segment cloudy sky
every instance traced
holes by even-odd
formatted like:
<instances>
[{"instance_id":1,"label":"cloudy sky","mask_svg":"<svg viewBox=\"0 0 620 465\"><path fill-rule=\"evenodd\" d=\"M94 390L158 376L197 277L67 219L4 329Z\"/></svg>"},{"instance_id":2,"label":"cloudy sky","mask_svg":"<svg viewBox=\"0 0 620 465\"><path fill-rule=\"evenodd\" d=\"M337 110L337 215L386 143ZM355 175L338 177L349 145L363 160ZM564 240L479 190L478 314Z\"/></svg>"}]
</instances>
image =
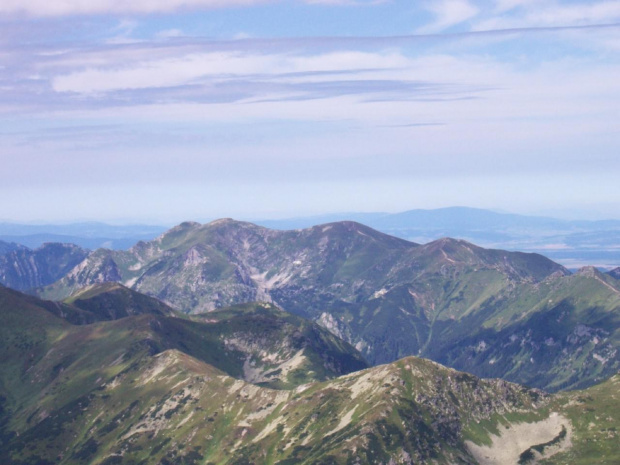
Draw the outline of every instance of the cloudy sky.
<instances>
[{"instance_id":1,"label":"cloudy sky","mask_svg":"<svg viewBox=\"0 0 620 465\"><path fill-rule=\"evenodd\" d=\"M543 0L149 0L1 0L0 11L0 219L19 221L67 221L81 219L174 222L191 219L200 221L218 217L271 218L344 211L390 211L463 205L523 213L579 218L620 218L620 1Z\"/></svg>"}]
</instances>

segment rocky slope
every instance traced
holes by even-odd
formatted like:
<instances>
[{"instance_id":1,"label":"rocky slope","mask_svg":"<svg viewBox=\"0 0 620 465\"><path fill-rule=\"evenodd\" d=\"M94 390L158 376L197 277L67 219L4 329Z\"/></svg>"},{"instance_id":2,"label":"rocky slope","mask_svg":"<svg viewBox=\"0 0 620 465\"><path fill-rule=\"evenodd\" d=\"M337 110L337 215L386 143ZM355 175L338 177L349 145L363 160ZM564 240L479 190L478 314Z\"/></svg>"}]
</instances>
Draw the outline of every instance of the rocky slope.
<instances>
[{"instance_id":1,"label":"rocky slope","mask_svg":"<svg viewBox=\"0 0 620 465\"><path fill-rule=\"evenodd\" d=\"M122 287L114 282L84 289L62 303L46 301L5 288L0 288L0 311L5 313L2 317L9 318L15 313L21 314L22 307L32 313L32 321L24 320L24 326L36 325L37 315L43 312L47 319L51 313L63 322L71 324L71 333L87 334L105 326L106 322L119 327L132 326L140 338L139 344L145 344L155 353L170 349L180 350L233 376L262 385L276 388L293 387L305 383L324 380L365 368L369 365L354 348L315 323L282 311L271 304L261 303L250 303L222 309L208 314L208 318L197 316L191 319L178 313L157 300Z\"/></svg>"},{"instance_id":2,"label":"rocky slope","mask_svg":"<svg viewBox=\"0 0 620 465\"><path fill-rule=\"evenodd\" d=\"M72 244L47 243L34 250L23 247L18 248L0 256L0 284L19 290L27 290L48 285L57 281L88 256L88 251Z\"/></svg>"},{"instance_id":3,"label":"rocky slope","mask_svg":"<svg viewBox=\"0 0 620 465\"><path fill-rule=\"evenodd\" d=\"M585 391L552 396L500 380L484 380L414 357L323 381L279 391L251 384L188 354L192 347L165 347L165 341L177 341L173 328L165 326L170 317L147 314L76 327L49 312L34 299L0 287L0 461L15 464L252 464L370 464L457 463L511 464L542 460L546 463L616 463L620 453L617 431L619 419L618 377ZM201 323L175 319L197 325L213 325L230 337L245 315L273 317L278 310L261 306L245 306L214 313L214 322ZM226 356L227 345L209 348L214 358ZM182 339L190 343L194 337L186 332Z\"/></svg>"},{"instance_id":4,"label":"rocky slope","mask_svg":"<svg viewBox=\"0 0 620 465\"><path fill-rule=\"evenodd\" d=\"M314 320L358 348L372 364L386 363L409 355L420 355L480 376L492 376L550 390L573 389L591 385L616 373L620 366L619 333L620 286L617 281L590 268L572 276L566 269L540 255L482 249L462 240L444 239L421 245L391 237L350 221L291 231L276 231L233 220L219 220L209 224L183 223L151 242L141 242L127 252L100 250L94 252L57 282L41 291L46 298L63 298L82 286L111 280L160 299L175 308L196 315L227 305L256 300L271 302L289 312Z\"/></svg>"},{"instance_id":5,"label":"rocky slope","mask_svg":"<svg viewBox=\"0 0 620 465\"><path fill-rule=\"evenodd\" d=\"M21 249L25 249L25 247L13 242L8 242L0 240L0 255L4 255L12 251Z\"/></svg>"},{"instance_id":6,"label":"rocky slope","mask_svg":"<svg viewBox=\"0 0 620 465\"><path fill-rule=\"evenodd\" d=\"M385 270L392 267L402 252L417 245L382 234L358 224L347 222L315 227L307 230L281 232L231 220L219 220L208 224L183 223L151 242L138 244L128 252L117 252L100 249L42 294L49 298L63 298L80 288L95 282L118 281L141 292L158 297L184 312L198 313L241 302L258 300L275 302L291 300L295 291L318 291L316 306L324 300L351 299L358 294L372 294L375 288L359 289L363 281L369 281L369 287L382 278ZM289 310L299 314L313 312L305 303Z\"/></svg>"}]
</instances>

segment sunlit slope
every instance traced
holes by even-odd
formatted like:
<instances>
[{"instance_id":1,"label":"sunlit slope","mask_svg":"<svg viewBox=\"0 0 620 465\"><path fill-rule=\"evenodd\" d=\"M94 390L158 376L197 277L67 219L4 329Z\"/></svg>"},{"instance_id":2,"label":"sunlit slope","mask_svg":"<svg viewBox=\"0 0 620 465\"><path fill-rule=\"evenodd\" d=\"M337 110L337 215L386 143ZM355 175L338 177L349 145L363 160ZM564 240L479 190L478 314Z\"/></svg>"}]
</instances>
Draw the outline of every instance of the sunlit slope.
<instances>
[{"instance_id":1,"label":"sunlit slope","mask_svg":"<svg viewBox=\"0 0 620 465\"><path fill-rule=\"evenodd\" d=\"M485 380L414 357L324 381L277 391L241 380L246 356L255 356L251 346L269 353L271 341L254 337L275 326L275 334L286 335L285 325L297 326L297 318L265 304L244 305L201 316L202 322L147 314L80 326L72 325L48 312L43 302L0 287L2 342L0 375L2 394L0 457L4 463L22 464L207 463L227 464L402 463L528 463L529 458L546 458L552 463L612 463L619 453L616 434L618 405L617 377L589 390L552 396L501 380ZM236 363L230 337L248 346ZM308 335L303 327L296 332Z\"/></svg>"}]
</instances>

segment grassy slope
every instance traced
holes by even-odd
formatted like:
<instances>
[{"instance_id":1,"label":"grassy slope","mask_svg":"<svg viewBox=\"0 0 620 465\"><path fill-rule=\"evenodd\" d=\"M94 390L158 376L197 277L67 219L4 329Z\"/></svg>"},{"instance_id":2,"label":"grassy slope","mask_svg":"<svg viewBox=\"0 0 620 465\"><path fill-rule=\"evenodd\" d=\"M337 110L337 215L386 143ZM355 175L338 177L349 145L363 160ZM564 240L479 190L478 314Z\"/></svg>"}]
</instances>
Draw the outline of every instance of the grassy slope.
<instances>
[{"instance_id":1,"label":"grassy slope","mask_svg":"<svg viewBox=\"0 0 620 465\"><path fill-rule=\"evenodd\" d=\"M102 321L119 319L130 315L149 314L167 316L180 316L171 307L158 300L132 290L118 283L112 282L90 285L80 290L65 300L64 303L72 305L92 315L93 321Z\"/></svg>"},{"instance_id":2,"label":"grassy slope","mask_svg":"<svg viewBox=\"0 0 620 465\"><path fill-rule=\"evenodd\" d=\"M553 390L582 388L599 382L617 372L620 367L620 291L601 282L599 276L574 275L533 285L522 285L503 297L488 300L479 313L461 319L458 326L444 325L444 331L433 352L427 354L442 363L486 377L500 377L525 384Z\"/></svg>"},{"instance_id":3,"label":"grassy slope","mask_svg":"<svg viewBox=\"0 0 620 465\"><path fill-rule=\"evenodd\" d=\"M181 351L195 351L199 357L231 357L222 346L209 345L209 338L198 329L206 325L228 336L246 328L243 322L247 317L258 333L278 314L278 309L262 306L242 306L214 313L209 323L151 315L143 315L83 326L72 326L15 292L0 288L2 343L0 379L3 393L0 456L4 463L24 464L205 463L228 464L259 463L271 464L358 463L416 462L475 463L464 442L468 439L483 445L509 423L539 421L555 410L569 418L573 425L573 448L549 463L612 463L618 457L618 378L586 391L550 396L499 380L482 380L423 359L411 358L299 388L276 391L234 379L218 369ZM296 317L282 314L285 324L295 323Z\"/></svg>"},{"instance_id":4,"label":"grassy slope","mask_svg":"<svg viewBox=\"0 0 620 465\"><path fill-rule=\"evenodd\" d=\"M541 463L585 465L595 464L615 464L620 463L620 375L616 375L609 380L585 390L559 394L555 402L555 407L571 420L574 430L571 440L574 446L567 451Z\"/></svg>"}]
</instances>

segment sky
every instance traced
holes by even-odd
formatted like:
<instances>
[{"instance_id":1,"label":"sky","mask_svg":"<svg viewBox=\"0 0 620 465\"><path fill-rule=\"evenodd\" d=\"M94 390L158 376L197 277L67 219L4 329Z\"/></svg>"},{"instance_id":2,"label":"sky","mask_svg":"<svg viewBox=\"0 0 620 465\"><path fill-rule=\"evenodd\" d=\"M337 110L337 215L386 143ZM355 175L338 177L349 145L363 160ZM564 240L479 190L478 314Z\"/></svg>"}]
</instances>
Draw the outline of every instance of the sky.
<instances>
[{"instance_id":1,"label":"sky","mask_svg":"<svg viewBox=\"0 0 620 465\"><path fill-rule=\"evenodd\" d=\"M577 219L620 218L620 1L546 0L147 0L1 0L0 17L0 221L54 222L84 220L171 223L218 218L279 218L348 211L397 211L458 205Z\"/></svg>"}]
</instances>

